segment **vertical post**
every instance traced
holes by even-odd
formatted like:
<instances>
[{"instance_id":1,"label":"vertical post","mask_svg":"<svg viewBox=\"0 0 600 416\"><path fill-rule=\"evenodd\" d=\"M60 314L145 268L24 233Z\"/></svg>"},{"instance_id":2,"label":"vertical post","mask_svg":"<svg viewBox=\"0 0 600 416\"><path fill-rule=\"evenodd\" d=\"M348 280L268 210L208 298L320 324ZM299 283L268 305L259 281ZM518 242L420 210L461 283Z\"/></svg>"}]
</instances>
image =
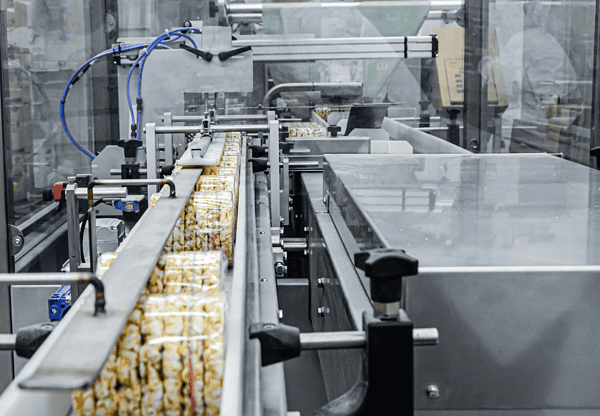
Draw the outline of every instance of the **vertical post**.
<instances>
[{"instance_id":1,"label":"vertical post","mask_svg":"<svg viewBox=\"0 0 600 416\"><path fill-rule=\"evenodd\" d=\"M288 226L290 223L290 212L289 208L290 204L289 202L290 194L290 184L289 161L285 156L282 160L283 164L281 186L282 186L281 199L281 217L283 217L283 225Z\"/></svg>"},{"instance_id":2,"label":"vertical post","mask_svg":"<svg viewBox=\"0 0 600 416\"><path fill-rule=\"evenodd\" d=\"M93 205L88 208L89 239L90 255L90 272L94 274L96 271L97 259L98 255L97 246L96 223L96 210Z\"/></svg>"},{"instance_id":3,"label":"vertical post","mask_svg":"<svg viewBox=\"0 0 600 416\"><path fill-rule=\"evenodd\" d=\"M592 97L591 129L590 150L600 146L600 80L598 76L600 65L600 0L596 0L595 17L594 55ZM597 167L598 160L590 155L589 166Z\"/></svg>"},{"instance_id":4,"label":"vertical post","mask_svg":"<svg viewBox=\"0 0 600 416\"><path fill-rule=\"evenodd\" d=\"M488 106L487 101L487 82L482 81L488 77L488 68L483 65L482 58L487 56L489 38L488 27L488 0L465 0L465 38L464 61L465 84L463 118L464 129L461 147L477 153L481 150L482 134L487 128L486 114ZM483 71L487 71L484 76Z\"/></svg>"},{"instance_id":5,"label":"vertical post","mask_svg":"<svg viewBox=\"0 0 600 416\"><path fill-rule=\"evenodd\" d=\"M269 179L270 183L271 223L271 228L279 228L281 223L280 218L280 199L279 190L280 186L279 171L279 124L277 120L272 119L270 114L269 119L269 156L270 170ZM268 112L272 114L274 119L274 112Z\"/></svg>"},{"instance_id":6,"label":"vertical post","mask_svg":"<svg viewBox=\"0 0 600 416\"><path fill-rule=\"evenodd\" d=\"M173 153L173 133L165 134L164 133L165 159L165 165L169 165L173 164L174 160ZM164 126L172 126L172 113L169 112L164 114L163 122L164 120Z\"/></svg>"},{"instance_id":7,"label":"vertical post","mask_svg":"<svg viewBox=\"0 0 600 416\"><path fill-rule=\"evenodd\" d=\"M71 182L72 177L69 178L70 182L67 186L65 192L67 211L68 238L69 262L70 272L77 272L82 259L80 255L81 250L79 236L79 205L75 196L76 185Z\"/></svg>"},{"instance_id":8,"label":"vertical post","mask_svg":"<svg viewBox=\"0 0 600 416\"><path fill-rule=\"evenodd\" d=\"M12 197L10 189L7 185L8 180L11 176L10 139L10 113L7 109L6 103L9 97L8 92L8 64L6 30L6 11L2 10L0 14L0 119L1 123L0 130L0 248L0 273L14 272L13 258L10 256L8 224L10 219L8 211ZM0 333L12 333L10 289L9 284L0 284ZM13 379L13 353L8 351L0 351L0 395Z\"/></svg>"},{"instance_id":9,"label":"vertical post","mask_svg":"<svg viewBox=\"0 0 600 416\"><path fill-rule=\"evenodd\" d=\"M157 155L156 134L155 130L156 124L154 123L148 123L145 128L146 132L146 143L147 165L147 179L157 179ZM148 185L148 195L158 192L158 186L154 185Z\"/></svg>"}]
</instances>

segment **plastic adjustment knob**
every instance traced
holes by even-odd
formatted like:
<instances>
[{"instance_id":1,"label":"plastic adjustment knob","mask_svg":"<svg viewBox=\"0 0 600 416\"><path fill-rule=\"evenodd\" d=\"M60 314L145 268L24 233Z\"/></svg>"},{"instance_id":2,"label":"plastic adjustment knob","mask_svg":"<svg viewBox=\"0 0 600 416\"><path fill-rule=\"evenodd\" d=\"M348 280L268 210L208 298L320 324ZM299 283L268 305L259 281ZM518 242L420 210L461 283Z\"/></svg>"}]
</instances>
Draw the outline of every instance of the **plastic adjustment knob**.
<instances>
[{"instance_id":1,"label":"plastic adjustment knob","mask_svg":"<svg viewBox=\"0 0 600 416\"><path fill-rule=\"evenodd\" d=\"M374 302L381 303L390 303L399 302L401 298L402 288L402 277L406 276L410 276L418 274L418 260L406 254L404 250L396 249L376 249L372 250L355 253L354 257L356 267L364 270L366 277L370 278L371 297Z\"/></svg>"},{"instance_id":2,"label":"plastic adjustment knob","mask_svg":"<svg viewBox=\"0 0 600 416\"><path fill-rule=\"evenodd\" d=\"M267 170L268 166L268 162L266 158L251 158L248 160L252 163L253 171L254 173L261 172Z\"/></svg>"},{"instance_id":3,"label":"plastic adjustment knob","mask_svg":"<svg viewBox=\"0 0 600 416\"><path fill-rule=\"evenodd\" d=\"M36 324L21 328L17 332L15 349L18 356L25 358L31 358L56 326L56 323L49 323Z\"/></svg>"},{"instance_id":4,"label":"plastic adjustment knob","mask_svg":"<svg viewBox=\"0 0 600 416\"><path fill-rule=\"evenodd\" d=\"M218 7L214 1L210 1L209 4L209 16L212 18L214 18L217 14L219 10Z\"/></svg>"},{"instance_id":5,"label":"plastic adjustment knob","mask_svg":"<svg viewBox=\"0 0 600 416\"><path fill-rule=\"evenodd\" d=\"M248 148L251 149L252 149L252 156L255 157L262 157L266 156L266 147L255 145L249 145Z\"/></svg>"},{"instance_id":6,"label":"plastic adjustment knob","mask_svg":"<svg viewBox=\"0 0 600 416\"><path fill-rule=\"evenodd\" d=\"M327 127L327 131L330 133L331 137L337 137L337 134L341 131L341 127L336 125L332 125Z\"/></svg>"},{"instance_id":7,"label":"plastic adjustment knob","mask_svg":"<svg viewBox=\"0 0 600 416\"><path fill-rule=\"evenodd\" d=\"M136 157L136 154L137 148L142 146L143 142L140 140L130 139L132 140L119 140L117 144L118 146L123 148L125 157L128 158Z\"/></svg>"},{"instance_id":8,"label":"plastic adjustment knob","mask_svg":"<svg viewBox=\"0 0 600 416\"><path fill-rule=\"evenodd\" d=\"M255 323L250 326L249 335L250 339L259 339L261 346L261 354L262 366L265 366L285 361L300 356L301 352L300 331L297 327L290 326L282 324L271 324Z\"/></svg>"}]
</instances>

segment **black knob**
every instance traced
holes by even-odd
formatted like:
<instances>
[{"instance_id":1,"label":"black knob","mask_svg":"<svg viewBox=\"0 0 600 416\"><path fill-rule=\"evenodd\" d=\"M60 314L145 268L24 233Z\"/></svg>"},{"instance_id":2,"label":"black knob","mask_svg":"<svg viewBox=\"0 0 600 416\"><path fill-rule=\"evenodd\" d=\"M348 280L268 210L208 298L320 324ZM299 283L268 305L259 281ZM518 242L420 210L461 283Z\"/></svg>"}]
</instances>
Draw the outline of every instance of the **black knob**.
<instances>
[{"instance_id":1,"label":"black knob","mask_svg":"<svg viewBox=\"0 0 600 416\"><path fill-rule=\"evenodd\" d=\"M259 172L265 171L268 167L268 162L266 158L250 158L249 160L252 164L254 173Z\"/></svg>"},{"instance_id":2,"label":"black knob","mask_svg":"<svg viewBox=\"0 0 600 416\"><path fill-rule=\"evenodd\" d=\"M17 332L15 349L18 356L25 358L31 358L49 335L55 327L56 323L42 323L40 324L36 324L21 328Z\"/></svg>"},{"instance_id":3,"label":"black knob","mask_svg":"<svg viewBox=\"0 0 600 416\"><path fill-rule=\"evenodd\" d=\"M285 154L289 154L293 146L293 143L287 142L280 142L279 145L280 150Z\"/></svg>"},{"instance_id":4,"label":"black knob","mask_svg":"<svg viewBox=\"0 0 600 416\"><path fill-rule=\"evenodd\" d=\"M140 140L130 139L132 140L119 140L117 144L118 146L123 148L124 152L125 158L131 158L136 157L136 152L137 148L142 146L143 142Z\"/></svg>"},{"instance_id":5,"label":"black knob","mask_svg":"<svg viewBox=\"0 0 600 416\"><path fill-rule=\"evenodd\" d=\"M190 28L188 27L192 27L192 25L190 21L188 20L183 23L183 27Z\"/></svg>"},{"instance_id":6,"label":"black knob","mask_svg":"<svg viewBox=\"0 0 600 416\"><path fill-rule=\"evenodd\" d=\"M327 127L327 131L330 133L331 137L337 137L338 132L342 131L341 130L341 127L336 125L332 125Z\"/></svg>"},{"instance_id":7,"label":"black knob","mask_svg":"<svg viewBox=\"0 0 600 416\"><path fill-rule=\"evenodd\" d=\"M356 267L364 270L366 277L370 278L371 297L374 302L383 303L388 303L399 302L401 298L402 288L402 277L414 275L418 274L418 260L406 254L404 250L394 249L374 249L367 251L357 252L354 256Z\"/></svg>"},{"instance_id":8,"label":"black knob","mask_svg":"<svg viewBox=\"0 0 600 416\"><path fill-rule=\"evenodd\" d=\"M454 109L452 108L448 110L448 112L450 120L456 120L460 111L459 109Z\"/></svg>"},{"instance_id":9,"label":"black knob","mask_svg":"<svg viewBox=\"0 0 600 416\"><path fill-rule=\"evenodd\" d=\"M210 1L209 4L209 16L212 18L214 18L218 12L218 7L214 1Z\"/></svg>"},{"instance_id":10,"label":"black knob","mask_svg":"<svg viewBox=\"0 0 600 416\"><path fill-rule=\"evenodd\" d=\"M590 156L595 157L596 157L596 168L599 169L600 169L600 146L596 147L595 147L590 150Z\"/></svg>"},{"instance_id":11,"label":"black knob","mask_svg":"<svg viewBox=\"0 0 600 416\"><path fill-rule=\"evenodd\" d=\"M431 103L427 100L423 100L419 101L421 111L426 111L428 108L430 104Z\"/></svg>"},{"instance_id":12,"label":"black knob","mask_svg":"<svg viewBox=\"0 0 600 416\"><path fill-rule=\"evenodd\" d=\"M266 154L266 147L255 145L249 145L248 148L252 149L252 156L255 157L264 157Z\"/></svg>"}]
</instances>

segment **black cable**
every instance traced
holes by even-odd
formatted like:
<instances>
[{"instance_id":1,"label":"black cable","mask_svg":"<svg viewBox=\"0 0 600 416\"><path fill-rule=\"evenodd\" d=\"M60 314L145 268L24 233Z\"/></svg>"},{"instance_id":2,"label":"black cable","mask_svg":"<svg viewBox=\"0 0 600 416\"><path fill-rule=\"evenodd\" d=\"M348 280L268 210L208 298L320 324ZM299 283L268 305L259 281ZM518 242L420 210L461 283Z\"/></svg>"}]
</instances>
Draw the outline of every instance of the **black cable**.
<instances>
[{"instance_id":1,"label":"black cable","mask_svg":"<svg viewBox=\"0 0 600 416\"><path fill-rule=\"evenodd\" d=\"M89 216L89 212L90 211L86 210L83 218L80 230L80 241L81 259L81 263L85 263L84 251L83 246L83 241L86 224L88 222ZM99 200L95 202L93 206L95 207L104 201L100 200Z\"/></svg>"}]
</instances>

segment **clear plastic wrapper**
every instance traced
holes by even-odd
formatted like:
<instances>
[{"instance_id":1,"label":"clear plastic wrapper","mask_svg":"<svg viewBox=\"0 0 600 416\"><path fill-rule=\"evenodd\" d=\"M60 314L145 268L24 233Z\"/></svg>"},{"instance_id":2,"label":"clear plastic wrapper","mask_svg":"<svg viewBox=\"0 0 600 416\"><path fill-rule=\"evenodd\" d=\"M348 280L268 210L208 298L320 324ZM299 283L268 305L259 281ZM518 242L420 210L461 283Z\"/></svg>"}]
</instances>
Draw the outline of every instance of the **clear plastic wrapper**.
<instances>
[{"instance_id":1,"label":"clear plastic wrapper","mask_svg":"<svg viewBox=\"0 0 600 416\"><path fill-rule=\"evenodd\" d=\"M327 132L325 128L313 122L302 122L298 123L288 123L282 124L288 128L290 137L307 137L318 136L323 137L327 136Z\"/></svg>"},{"instance_id":2,"label":"clear plastic wrapper","mask_svg":"<svg viewBox=\"0 0 600 416\"><path fill-rule=\"evenodd\" d=\"M223 290L222 282L227 266L227 260L222 252L218 251L208 251L204 252L193 252L171 253L166 256L166 261L164 277L164 293L211 293Z\"/></svg>"},{"instance_id":3,"label":"clear plastic wrapper","mask_svg":"<svg viewBox=\"0 0 600 416\"><path fill-rule=\"evenodd\" d=\"M234 217L233 202L233 196L231 192L227 191L220 191L218 192L194 192L191 197L191 207L188 214L190 218L195 214L195 230L196 242L195 246L192 250L204 251L215 250L221 250L226 256L231 266L233 259L233 221ZM186 229L189 227L186 223ZM186 219L188 216L186 211Z\"/></svg>"},{"instance_id":4,"label":"clear plastic wrapper","mask_svg":"<svg viewBox=\"0 0 600 416\"><path fill-rule=\"evenodd\" d=\"M200 176L199 180L195 188L196 191L228 191L235 192L235 177L232 175L219 174L217 175L204 175Z\"/></svg>"}]
</instances>

